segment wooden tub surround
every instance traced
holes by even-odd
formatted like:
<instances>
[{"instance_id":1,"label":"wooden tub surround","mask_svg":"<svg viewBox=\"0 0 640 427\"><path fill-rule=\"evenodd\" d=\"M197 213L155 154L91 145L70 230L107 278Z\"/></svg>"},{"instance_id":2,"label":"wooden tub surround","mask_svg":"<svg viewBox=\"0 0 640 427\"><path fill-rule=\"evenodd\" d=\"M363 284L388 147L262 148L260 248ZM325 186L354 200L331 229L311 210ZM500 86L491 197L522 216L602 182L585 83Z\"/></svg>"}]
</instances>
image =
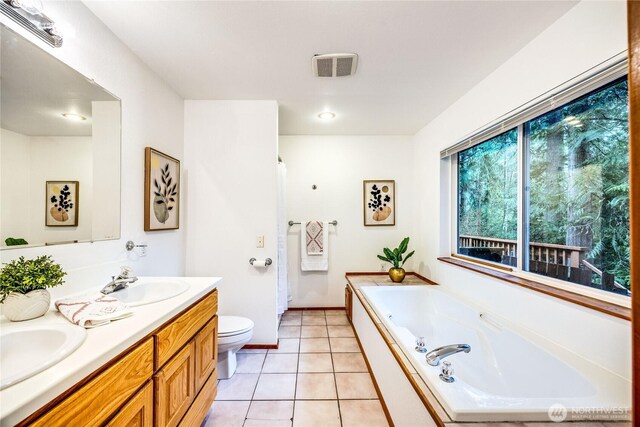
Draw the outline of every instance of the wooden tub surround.
<instances>
[{"instance_id":1,"label":"wooden tub surround","mask_svg":"<svg viewBox=\"0 0 640 427\"><path fill-rule=\"evenodd\" d=\"M114 426L162 427L167 426L200 426L216 396L217 376L218 290L212 287L195 292L191 299L182 303L184 307L174 315L169 314L160 324L117 355L19 422L18 426ZM118 328L117 322L96 329L113 327ZM7 419L2 419L2 425L14 425ZM145 312L141 310L130 317L143 316Z\"/></svg>"},{"instance_id":2,"label":"wooden tub surround","mask_svg":"<svg viewBox=\"0 0 640 427\"><path fill-rule=\"evenodd\" d=\"M438 284L415 273L407 273L406 279L401 283L393 283L385 273L346 273L347 283L345 289L345 304L347 308L347 315L353 323L353 301L357 300L363 307L369 318L386 344L390 352L436 425L440 427L475 426L479 427L492 425L501 426L523 427L547 425L551 427L558 424L551 422L485 422L473 423L452 421L420 375L382 322L360 290L364 286L395 286L418 285L438 285ZM587 427L632 426L631 422L621 422L571 422L571 426L578 427ZM386 396L387 400L392 399L392 396ZM374 377L376 372L371 370ZM381 398L385 397L380 392ZM358 332L354 324L354 330Z\"/></svg>"}]
</instances>

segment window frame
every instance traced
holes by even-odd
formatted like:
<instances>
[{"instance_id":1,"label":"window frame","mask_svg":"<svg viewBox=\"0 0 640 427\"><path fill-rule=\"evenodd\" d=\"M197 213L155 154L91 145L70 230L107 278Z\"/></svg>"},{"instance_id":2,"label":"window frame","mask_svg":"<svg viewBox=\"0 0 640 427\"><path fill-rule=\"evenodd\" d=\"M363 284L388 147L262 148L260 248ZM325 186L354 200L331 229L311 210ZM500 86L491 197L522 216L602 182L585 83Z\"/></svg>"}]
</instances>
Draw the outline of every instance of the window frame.
<instances>
[{"instance_id":1,"label":"window frame","mask_svg":"<svg viewBox=\"0 0 640 427\"><path fill-rule=\"evenodd\" d=\"M600 89L628 75L626 58L625 60L603 69L577 83L569 84L562 90L562 95L552 95L537 103L502 120L500 125L491 124L450 148L440 153L443 158L448 157L450 166L450 189L451 199L450 214L451 222L449 243L451 256L459 260L504 272L523 279L627 308L631 308L631 298L606 291L553 278L528 271L528 258L524 249L529 246L528 233L529 224L527 211L529 204L529 141L525 136L524 127L525 123ZM458 251L459 237L458 230L459 222L458 153L485 142L513 128L517 128L518 135L517 148L517 257L516 266L508 266L503 264L461 255Z\"/></svg>"}]
</instances>

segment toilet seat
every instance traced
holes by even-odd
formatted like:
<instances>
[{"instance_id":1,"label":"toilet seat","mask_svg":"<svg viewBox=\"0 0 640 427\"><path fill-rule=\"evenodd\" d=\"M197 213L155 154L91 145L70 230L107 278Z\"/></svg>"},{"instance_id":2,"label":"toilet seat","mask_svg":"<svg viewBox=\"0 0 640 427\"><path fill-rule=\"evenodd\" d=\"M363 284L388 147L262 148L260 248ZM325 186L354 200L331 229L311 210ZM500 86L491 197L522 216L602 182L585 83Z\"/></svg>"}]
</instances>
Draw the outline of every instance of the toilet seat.
<instances>
[{"instance_id":1,"label":"toilet seat","mask_svg":"<svg viewBox=\"0 0 640 427\"><path fill-rule=\"evenodd\" d=\"M226 337L238 335L245 333L252 330L254 326L254 322L247 318L236 316L219 316L218 321L218 337Z\"/></svg>"}]
</instances>

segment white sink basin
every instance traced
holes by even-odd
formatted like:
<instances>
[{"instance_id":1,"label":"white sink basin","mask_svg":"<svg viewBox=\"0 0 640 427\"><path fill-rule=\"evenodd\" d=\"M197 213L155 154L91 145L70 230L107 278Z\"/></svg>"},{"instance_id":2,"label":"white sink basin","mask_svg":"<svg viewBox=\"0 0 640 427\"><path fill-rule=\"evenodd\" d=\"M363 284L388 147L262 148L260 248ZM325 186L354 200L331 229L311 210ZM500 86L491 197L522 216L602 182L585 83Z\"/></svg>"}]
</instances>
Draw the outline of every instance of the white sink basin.
<instances>
[{"instance_id":1,"label":"white sink basin","mask_svg":"<svg viewBox=\"0 0 640 427\"><path fill-rule=\"evenodd\" d=\"M53 324L23 325L3 324L0 333L0 390L26 379L50 367L65 358L77 349L84 341L86 337L86 329L75 325L57 323Z\"/></svg>"},{"instance_id":2,"label":"white sink basin","mask_svg":"<svg viewBox=\"0 0 640 427\"><path fill-rule=\"evenodd\" d=\"M186 291L189 287L188 283L177 281L163 281L157 280L132 285L122 290L109 294L131 307L145 305L165 300L178 295Z\"/></svg>"}]
</instances>

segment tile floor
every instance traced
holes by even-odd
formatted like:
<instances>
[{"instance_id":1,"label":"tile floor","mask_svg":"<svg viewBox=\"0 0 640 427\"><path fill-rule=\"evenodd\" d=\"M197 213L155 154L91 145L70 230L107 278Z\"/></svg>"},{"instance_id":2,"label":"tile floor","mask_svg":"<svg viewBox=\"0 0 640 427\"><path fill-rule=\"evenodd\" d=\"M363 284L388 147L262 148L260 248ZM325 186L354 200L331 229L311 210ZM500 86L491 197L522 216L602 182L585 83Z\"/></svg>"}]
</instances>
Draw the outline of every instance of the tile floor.
<instances>
[{"instance_id":1,"label":"tile floor","mask_svg":"<svg viewBox=\"0 0 640 427\"><path fill-rule=\"evenodd\" d=\"M288 311L283 315L279 329L279 348L275 350L241 350L238 354L238 367L236 373L230 380L219 380L217 397L202 427L301 427L363 426L372 427L388 425L365 362L345 313L341 310L314 310L310 311Z\"/></svg>"}]
</instances>

